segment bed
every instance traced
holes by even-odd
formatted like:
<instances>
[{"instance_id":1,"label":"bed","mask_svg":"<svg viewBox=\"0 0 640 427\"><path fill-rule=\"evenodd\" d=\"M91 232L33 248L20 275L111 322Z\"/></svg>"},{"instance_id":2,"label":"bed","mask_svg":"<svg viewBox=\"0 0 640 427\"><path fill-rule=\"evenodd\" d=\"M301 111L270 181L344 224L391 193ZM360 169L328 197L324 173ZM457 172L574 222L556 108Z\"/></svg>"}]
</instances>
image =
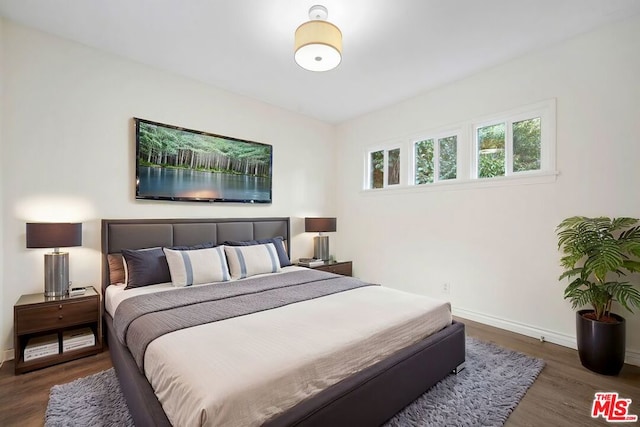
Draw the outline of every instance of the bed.
<instances>
[{"instance_id":1,"label":"bed","mask_svg":"<svg viewBox=\"0 0 640 427\"><path fill-rule=\"evenodd\" d=\"M166 371L172 362L175 369L181 369L180 357L203 361L215 356L215 366L227 363L225 352L244 355L254 336L256 345L263 344L262 352L274 351L274 358L294 356L277 352L277 347L299 351L291 343L305 338L303 329L283 332L277 327L265 327L266 320L304 324L307 313L314 312L327 316L325 305L342 307L341 312L355 302L383 296L389 291L381 287L357 284L355 279L342 279L334 275L293 267L268 275L273 283L305 279L314 284L319 291L327 293L298 302L258 309L258 313L234 317L211 324L195 324L192 328L181 327L176 331L153 340L142 357L122 344L122 315L111 316L124 311L118 305L127 305L127 298L112 298L123 294L113 282L114 270L118 267L113 263L114 255L124 250L163 247L184 248L208 242L218 245L228 242L264 241L280 237L289 256L290 218L242 218L238 219L119 219L102 221L103 280L102 287L105 303L104 319L109 349L120 384L136 426L170 426L171 422L144 371ZM295 378L303 378L307 397L299 397L268 417L260 419L259 424L270 426L380 425L451 372L457 372L464 366L465 348L464 324L452 321L444 327L429 325L426 317L417 323L406 323L401 313L389 313L403 324L397 335L413 334L417 337L407 345L386 335L383 340L391 342L387 348L374 343L375 349L351 346L356 354L372 355L369 359L351 367L354 372L332 372L327 384L320 381L314 390L307 390L315 371L304 364L299 364L307 371L295 372ZM207 344L226 350L206 353L206 357L189 353L163 358L163 354L196 330L207 335ZM335 322L352 323L343 336L337 332L338 337L351 345L352 335L368 334L373 322L354 322L336 317ZM163 402L168 392L176 393L174 379L191 374L176 371L172 380L152 380ZM161 298L174 290L156 292L149 287L138 291L142 295L135 297L140 301ZM264 388L240 393L242 397L256 401L276 393L265 393ZM222 423L245 424L233 413L216 420ZM254 333L241 340L223 341L231 334L236 337L238 329ZM246 278L242 286L265 286L259 276ZM306 358L316 353L311 344L300 346L301 357ZM271 358L265 357L257 361L265 365L254 368L272 371ZM259 304L268 304L270 288L265 292L261 287ZM354 286L345 291L327 291L328 285ZM267 329L271 329L281 334L274 338L260 339ZM230 385L220 384L221 391L243 382L241 378L235 377ZM164 403L172 419L179 419L171 407L179 404ZM222 414L239 403L224 400ZM434 327L435 331L422 336L421 327ZM207 304L223 304L227 295ZM217 288L215 292L227 292L224 286L201 286ZM201 417L205 424L213 419L211 414ZM210 374L222 377L228 371L224 370ZM304 327L313 327L321 322L313 320ZM173 296L193 292L178 290ZM294 382L287 380L283 393ZM376 355L383 347L388 354ZM280 301L283 296L274 296L274 301ZM274 402L265 402L265 406L272 407ZM190 420L176 424L193 424ZM247 408L241 407L238 412L246 412ZM352 355L344 360L358 359ZM300 287L296 282L291 289Z\"/></svg>"}]
</instances>

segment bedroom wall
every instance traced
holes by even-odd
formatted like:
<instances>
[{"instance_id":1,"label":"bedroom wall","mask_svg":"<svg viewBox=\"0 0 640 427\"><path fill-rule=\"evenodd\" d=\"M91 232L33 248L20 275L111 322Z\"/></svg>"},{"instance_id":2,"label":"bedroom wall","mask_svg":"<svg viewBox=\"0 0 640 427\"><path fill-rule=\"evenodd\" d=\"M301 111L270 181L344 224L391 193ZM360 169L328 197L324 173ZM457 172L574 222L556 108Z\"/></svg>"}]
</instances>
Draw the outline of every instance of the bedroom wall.
<instances>
[{"instance_id":1,"label":"bedroom wall","mask_svg":"<svg viewBox=\"0 0 640 427\"><path fill-rule=\"evenodd\" d=\"M312 233L303 233L303 217L311 215L334 215L333 177L325 171L333 158L334 128L315 120L102 52L5 21L2 44L4 51L3 99L4 123L1 134L2 200L2 269L0 290L3 294L0 343L2 350L12 349L12 306L21 294L43 292L43 250L25 249L25 221L83 221L83 247L70 248L70 279L76 284L100 286L100 219L136 217L241 217L292 216L292 256L296 257L312 255ZM139 201L134 200L134 168L135 144L132 120L134 116L175 125L272 144L274 148L273 203L269 205L219 204Z\"/></svg>"},{"instance_id":2,"label":"bedroom wall","mask_svg":"<svg viewBox=\"0 0 640 427\"><path fill-rule=\"evenodd\" d=\"M561 272L554 228L563 218L574 215L640 216L640 200L638 196L640 145L640 54L640 18L636 17L535 52L398 104L345 123L338 128L339 160L338 216L342 232L334 239L339 245L342 258L353 259L355 274L369 280L413 292L450 299L455 314L575 348L575 317L569 303L562 296L565 285L557 280ZM503 111L551 98L557 98L557 178L553 183L419 192L389 192L373 195L362 192L364 155L367 146L470 119ZM627 322L627 360L640 366L640 315L624 312ZM449 296L441 289L444 283L451 285Z\"/></svg>"},{"instance_id":3,"label":"bedroom wall","mask_svg":"<svg viewBox=\"0 0 640 427\"><path fill-rule=\"evenodd\" d=\"M0 17L0 166L2 166L3 152L3 124L4 86L4 56L3 54L4 50L3 46L4 34L4 18ZM0 242L4 242L3 233L3 205L4 198L3 189L5 180L4 175L4 166L0 171ZM0 273L0 307L4 308L4 297L3 274ZM4 250L0 248L0 272L4 271L3 256ZM0 366L5 357L3 351L4 347L0 348ZM0 331L4 330L4 316L0 316Z\"/></svg>"}]
</instances>

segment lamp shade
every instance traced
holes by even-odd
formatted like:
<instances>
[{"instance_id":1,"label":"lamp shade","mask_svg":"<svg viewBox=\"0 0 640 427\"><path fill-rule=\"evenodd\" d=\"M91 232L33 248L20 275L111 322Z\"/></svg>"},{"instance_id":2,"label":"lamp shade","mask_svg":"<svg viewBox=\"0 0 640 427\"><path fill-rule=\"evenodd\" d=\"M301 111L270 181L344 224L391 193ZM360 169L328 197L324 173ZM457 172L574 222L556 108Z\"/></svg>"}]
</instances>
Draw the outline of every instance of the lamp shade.
<instances>
[{"instance_id":1,"label":"lamp shade","mask_svg":"<svg viewBox=\"0 0 640 427\"><path fill-rule=\"evenodd\" d=\"M325 217L321 218L311 218L307 217L305 220L305 232L336 232L336 218Z\"/></svg>"},{"instance_id":2,"label":"lamp shade","mask_svg":"<svg viewBox=\"0 0 640 427\"><path fill-rule=\"evenodd\" d=\"M342 34L339 28L333 24L325 20L327 15L327 10L323 6L317 5L311 8L309 15L312 20L302 24L297 29L295 33L295 60L298 65L305 69L312 71L327 71L336 67L340 64L342 57Z\"/></svg>"},{"instance_id":3,"label":"lamp shade","mask_svg":"<svg viewBox=\"0 0 640 427\"><path fill-rule=\"evenodd\" d=\"M26 223L26 248L52 248L81 246L82 242L82 223Z\"/></svg>"}]
</instances>

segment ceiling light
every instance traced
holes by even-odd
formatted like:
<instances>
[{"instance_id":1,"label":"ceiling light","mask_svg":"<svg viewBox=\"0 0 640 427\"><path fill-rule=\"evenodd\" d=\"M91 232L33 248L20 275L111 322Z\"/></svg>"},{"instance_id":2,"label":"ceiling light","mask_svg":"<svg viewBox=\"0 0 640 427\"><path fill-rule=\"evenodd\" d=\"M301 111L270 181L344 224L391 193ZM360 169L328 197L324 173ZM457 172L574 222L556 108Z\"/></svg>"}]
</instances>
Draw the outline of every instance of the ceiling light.
<instances>
[{"instance_id":1,"label":"ceiling light","mask_svg":"<svg viewBox=\"0 0 640 427\"><path fill-rule=\"evenodd\" d=\"M326 7L319 5L310 7L309 16L311 20L299 26L295 33L295 60L297 64L306 69L312 71L328 71L338 66L341 62L342 42L342 34L339 28L333 24L327 21L328 13Z\"/></svg>"}]
</instances>

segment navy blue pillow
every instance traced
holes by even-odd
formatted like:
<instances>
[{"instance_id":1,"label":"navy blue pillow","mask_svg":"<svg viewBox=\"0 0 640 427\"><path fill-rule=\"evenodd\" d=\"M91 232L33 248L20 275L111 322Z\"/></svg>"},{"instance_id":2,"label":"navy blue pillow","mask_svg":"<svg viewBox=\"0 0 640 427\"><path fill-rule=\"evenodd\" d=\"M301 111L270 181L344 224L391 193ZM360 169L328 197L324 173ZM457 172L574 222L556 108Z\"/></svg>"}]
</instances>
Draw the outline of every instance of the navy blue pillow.
<instances>
[{"instance_id":1,"label":"navy blue pillow","mask_svg":"<svg viewBox=\"0 0 640 427\"><path fill-rule=\"evenodd\" d=\"M245 241L225 241L224 244L230 246L248 246L260 244L265 244L270 243L274 244L274 246L277 252L281 267L284 267L292 265L288 256L286 250L284 246L283 237L280 236L272 238L255 240Z\"/></svg>"},{"instance_id":2,"label":"navy blue pillow","mask_svg":"<svg viewBox=\"0 0 640 427\"><path fill-rule=\"evenodd\" d=\"M205 242L207 243L203 243L191 246L178 246L168 247L168 249L177 250L194 250L212 248L218 246L214 243L212 242Z\"/></svg>"},{"instance_id":3,"label":"navy blue pillow","mask_svg":"<svg viewBox=\"0 0 640 427\"><path fill-rule=\"evenodd\" d=\"M126 289L140 287L160 283L171 282L171 277L165 255L161 247L137 250L123 249L122 254L126 263L127 273L127 280Z\"/></svg>"}]
</instances>

